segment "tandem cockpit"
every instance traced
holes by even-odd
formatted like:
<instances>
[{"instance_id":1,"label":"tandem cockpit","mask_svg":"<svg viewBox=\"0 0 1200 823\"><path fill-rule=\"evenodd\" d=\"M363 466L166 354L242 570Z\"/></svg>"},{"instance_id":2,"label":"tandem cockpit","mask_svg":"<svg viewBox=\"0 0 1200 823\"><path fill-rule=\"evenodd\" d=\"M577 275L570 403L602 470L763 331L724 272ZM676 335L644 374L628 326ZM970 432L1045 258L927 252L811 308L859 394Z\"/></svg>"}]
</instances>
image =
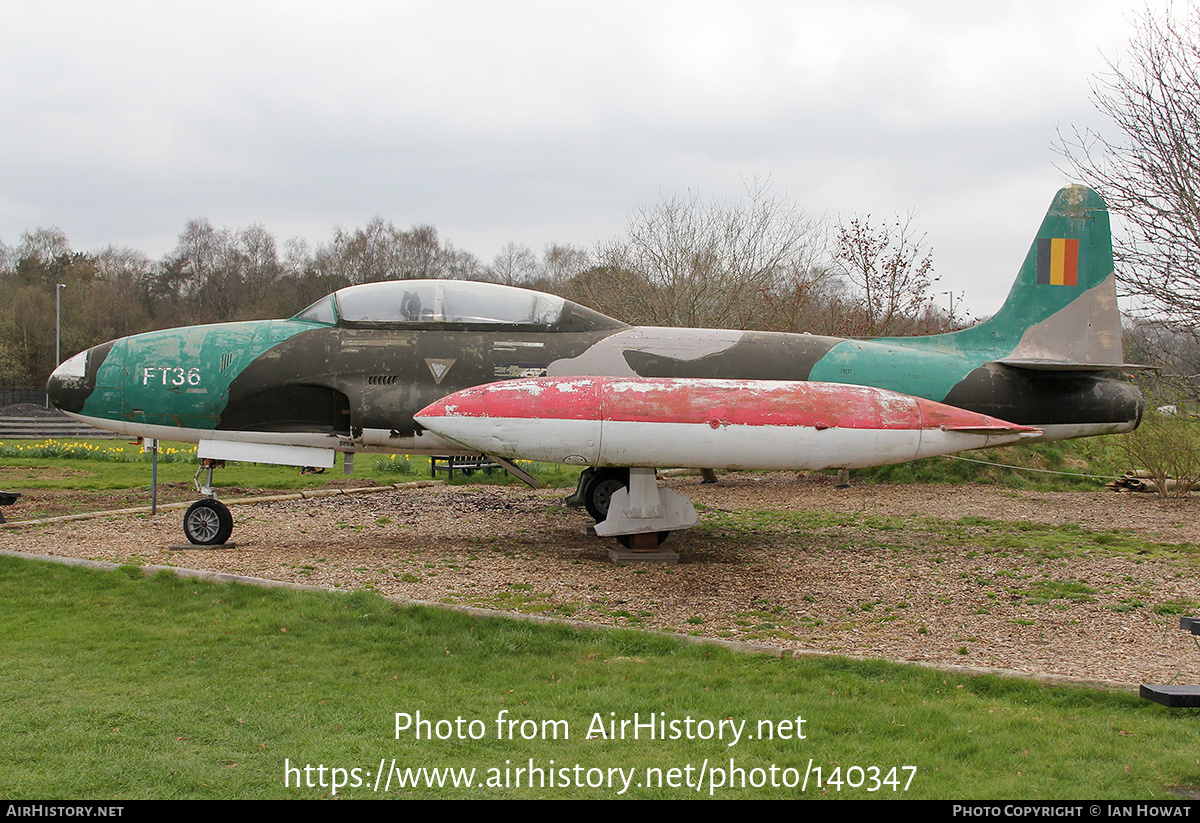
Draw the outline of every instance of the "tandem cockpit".
<instances>
[{"instance_id":1,"label":"tandem cockpit","mask_svg":"<svg viewBox=\"0 0 1200 823\"><path fill-rule=\"evenodd\" d=\"M409 280L376 282L346 287L324 297L290 319L351 328L407 327L416 328L482 327L491 328L506 326L553 331L589 331L627 328L626 324L558 296L494 283L444 280Z\"/></svg>"}]
</instances>

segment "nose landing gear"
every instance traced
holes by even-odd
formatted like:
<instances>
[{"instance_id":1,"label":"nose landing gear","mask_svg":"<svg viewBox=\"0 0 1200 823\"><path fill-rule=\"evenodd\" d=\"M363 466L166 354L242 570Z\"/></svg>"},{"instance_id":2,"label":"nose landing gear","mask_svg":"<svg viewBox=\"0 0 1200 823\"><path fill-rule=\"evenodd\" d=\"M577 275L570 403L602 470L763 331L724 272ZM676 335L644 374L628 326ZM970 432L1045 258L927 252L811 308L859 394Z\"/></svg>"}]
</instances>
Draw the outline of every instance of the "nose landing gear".
<instances>
[{"instance_id":1,"label":"nose landing gear","mask_svg":"<svg viewBox=\"0 0 1200 823\"><path fill-rule=\"evenodd\" d=\"M231 535L233 524L232 515L228 507L215 498L212 483L214 469L224 465L224 461L203 459L193 479L197 490L204 498L193 503L184 515L183 526L185 535L192 544L201 545L223 545ZM206 472L205 483L201 484L200 479L201 472Z\"/></svg>"}]
</instances>

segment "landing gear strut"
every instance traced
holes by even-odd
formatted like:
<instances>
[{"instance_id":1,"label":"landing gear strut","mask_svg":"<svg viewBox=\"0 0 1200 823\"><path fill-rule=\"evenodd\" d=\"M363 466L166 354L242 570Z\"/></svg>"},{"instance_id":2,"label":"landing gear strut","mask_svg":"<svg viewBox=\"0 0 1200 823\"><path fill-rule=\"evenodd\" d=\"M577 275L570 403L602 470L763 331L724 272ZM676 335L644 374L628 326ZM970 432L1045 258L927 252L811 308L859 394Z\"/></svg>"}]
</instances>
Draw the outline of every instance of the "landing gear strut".
<instances>
[{"instance_id":1,"label":"landing gear strut","mask_svg":"<svg viewBox=\"0 0 1200 823\"><path fill-rule=\"evenodd\" d=\"M184 515L183 526L185 535L192 544L201 545L223 545L231 535L233 525L233 519L228 507L215 498L212 483L214 469L224 465L224 461L203 459L193 479L198 492L205 497L193 503ZM206 473L205 482L201 485L200 478L201 471Z\"/></svg>"}]
</instances>

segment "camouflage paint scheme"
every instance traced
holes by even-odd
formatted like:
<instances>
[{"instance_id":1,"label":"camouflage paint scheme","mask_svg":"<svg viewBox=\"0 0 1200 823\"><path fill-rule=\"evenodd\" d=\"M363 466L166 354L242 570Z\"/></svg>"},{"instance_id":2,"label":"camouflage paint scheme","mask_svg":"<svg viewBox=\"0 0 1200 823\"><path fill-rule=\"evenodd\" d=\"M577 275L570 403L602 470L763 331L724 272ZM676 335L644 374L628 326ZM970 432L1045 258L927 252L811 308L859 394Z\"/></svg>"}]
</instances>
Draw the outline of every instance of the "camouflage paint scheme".
<instances>
[{"instance_id":1,"label":"camouflage paint scheme","mask_svg":"<svg viewBox=\"0 0 1200 823\"><path fill-rule=\"evenodd\" d=\"M452 447L415 423L412 416L428 404L459 389L515 377L576 375L817 381L883 388L1043 429L1049 439L1132 430L1140 419L1142 396L1124 377L1108 214L1104 201L1091 189L1070 186L1056 195L1004 306L994 318L969 329L935 336L861 341L801 334L700 329L632 327L562 299L503 286L445 281L403 281L346 288L291 319L198 326L136 335L92 348L63 363L47 387L55 406L88 422L129 435L179 440L220 440L319 447L345 451L443 452ZM485 298L498 304L534 300L537 309L522 321L409 314L353 321L340 308L365 296L397 307L413 293Z\"/></svg>"}]
</instances>

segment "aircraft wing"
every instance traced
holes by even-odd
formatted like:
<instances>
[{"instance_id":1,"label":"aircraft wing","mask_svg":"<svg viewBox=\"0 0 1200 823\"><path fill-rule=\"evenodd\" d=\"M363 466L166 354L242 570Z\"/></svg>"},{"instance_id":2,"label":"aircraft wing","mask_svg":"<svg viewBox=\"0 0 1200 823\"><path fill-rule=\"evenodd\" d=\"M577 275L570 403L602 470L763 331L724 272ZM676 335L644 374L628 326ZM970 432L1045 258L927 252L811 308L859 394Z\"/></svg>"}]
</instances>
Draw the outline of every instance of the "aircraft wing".
<instances>
[{"instance_id":1,"label":"aircraft wing","mask_svg":"<svg viewBox=\"0 0 1200 823\"><path fill-rule=\"evenodd\" d=\"M1011 443L1040 434L1039 430L936 402L873 387L801 381L734 380L667 378L558 377L510 380L468 388L434 402L414 415L419 425L470 450L503 457L598 467L681 467L753 470L808 470L861 467L899 463L930 456Z\"/></svg>"}]
</instances>

